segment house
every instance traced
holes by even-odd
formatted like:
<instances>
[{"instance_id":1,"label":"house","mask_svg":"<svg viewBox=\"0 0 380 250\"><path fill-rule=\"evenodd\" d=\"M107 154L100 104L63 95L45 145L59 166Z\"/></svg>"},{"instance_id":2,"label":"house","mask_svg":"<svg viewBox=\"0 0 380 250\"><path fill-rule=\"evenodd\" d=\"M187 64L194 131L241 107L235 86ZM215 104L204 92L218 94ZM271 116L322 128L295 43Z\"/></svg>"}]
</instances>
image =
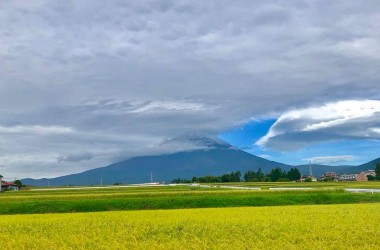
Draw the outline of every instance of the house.
<instances>
[{"instance_id":1,"label":"house","mask_svg":"<svg viewBox=\"0 0 380 250\"><path fill-rule=\"evenodd\" d=\"M340 175L334 172L327 172L321 176L320 179L323 180L328 179L332 180L336 180L339 179Z\"/></svg>"},{"instance_id":2,"label":"house","mask_svg":"<svg viewBox=\"0 0 380 250\"><path fill-rule=\"evenodd\" d=\"M374 177L376 177L376 171L374 170L368 170L366 171L365 172L365 173L367 176L370 175Z\"/></svg>"},{"instance_id":3,"label":"house","mask_svg":"<svg viewBox=\"0 0 380 250\"><path fill-rule=\"evenodd\" d=\"M361 174L360 172L356 178L356 181L361 181L359 182L368 181L368 178L366 172L361 172Z\"/></svg>"},{"instance_id":4,"label":"house","mask_svg":"<svg viewBox=\"0 0 380 250\"><path fill-rule=\"evenodd\" d=\"M356 181L356 179L358 175L359 174L342 174L339 179L339 181Z\"/></svg>"},{"instance_id":5,"label":"house","mask_svg":"<svg viewBox=\"0 0 380 250\"><path fill-rule=\"evenodd\" d=\"M10 182L2 181L1 186L1 191L8 191L6 190L13 191L18 191L19 189L19 187L12 182Z\"/></svg>"},{"instance_id":6,"label":"house","mask_svg":"<svg viewBox=\"0 0 380 250\"><path fill-rule=\"evenodd\" d=\"M340 176L339 181L359 181L363 182L364 181L368 181L368 178L366 172L362 172L358 174L344 174Z\"/></svg>"}]
</instances>

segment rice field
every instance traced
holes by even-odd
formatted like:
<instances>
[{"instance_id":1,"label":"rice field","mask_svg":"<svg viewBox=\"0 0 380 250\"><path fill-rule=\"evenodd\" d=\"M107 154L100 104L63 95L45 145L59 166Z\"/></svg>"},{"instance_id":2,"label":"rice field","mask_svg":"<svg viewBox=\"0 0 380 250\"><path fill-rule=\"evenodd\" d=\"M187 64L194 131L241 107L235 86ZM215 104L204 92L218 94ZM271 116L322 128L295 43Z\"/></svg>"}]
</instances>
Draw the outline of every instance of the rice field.
<instances>
[{"instance_id":1,"label":"rice field","mask_svg":"<svg viewBox=\"0 0 380 250\"><path fill-rule=\"evenodd\" d=\"M241 190L210 188L176 187L148 187L150 188L132 189L109 189L100 191L96 190L53 190L36 192L32 191L8 192L0 194L0 214L32 214L55 213L68 213L133 210L143 210L205 208L229 207L266 206L297 205L328 204L378 203L380 203L380 193L350 193L346 192L342 189L324 189L316 188L303 190L278 190L274 191L266 190Z\"/></svg>"},{"instance_id":2,"label":"rice field","mask_svg":"<svg viewBox=\"0 0 380 250\"><path fill-rule=\"evenodd\" d=\"M32 215L0 215L0 243L1 249L129 249L380 249L380 203L374 204L318 205L296 206L220 208L168 210L123 211L88 213L80 213Z\"/></svg>"},{"instance_id":3,"label":"rice field","mask_svg":"<svg viewBox=\"0 0 380 250\"><path fill-rule=\"evenodd\" d=\"M6 192L0 194L0 214L28 214L89 212L112 211L164 209L234 207L264 206L299 205L327 204L380 203L380 193L350 193L342 189L347 187L354 188L378 188L380 182L357 183L352 182L348 183L255 183L261 190L245 190L217 187L208 188L189 186L166 186L132 187L125 188L117 186L108 186L102 189L74 189L57 188L38 190L25 190L17 192ZM235 186L253 185L253 183L235 183Z\"/></svg>"}]
</instances>

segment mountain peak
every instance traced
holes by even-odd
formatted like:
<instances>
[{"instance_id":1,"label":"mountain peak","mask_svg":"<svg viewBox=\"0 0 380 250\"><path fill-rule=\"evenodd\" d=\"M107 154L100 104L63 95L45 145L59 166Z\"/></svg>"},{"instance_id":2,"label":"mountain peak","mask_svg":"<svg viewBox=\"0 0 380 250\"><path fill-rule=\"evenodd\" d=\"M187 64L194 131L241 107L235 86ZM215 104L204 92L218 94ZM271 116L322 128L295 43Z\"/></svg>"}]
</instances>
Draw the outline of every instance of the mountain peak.
<instances>
[{"instance_id":1,"label":"mountain peak","mask_svg":"<svg viewBox=\"0 0 380 250\"><path fill-rule=\"evenodd\" d=\"M169 139L165 140L161 145L176 145L174 144L192 146L196 149L225 149L234 148L231 145L216 137L209 136L198 134L185 134L187 135L183 135Z\"/></svg>"}]
</instances>

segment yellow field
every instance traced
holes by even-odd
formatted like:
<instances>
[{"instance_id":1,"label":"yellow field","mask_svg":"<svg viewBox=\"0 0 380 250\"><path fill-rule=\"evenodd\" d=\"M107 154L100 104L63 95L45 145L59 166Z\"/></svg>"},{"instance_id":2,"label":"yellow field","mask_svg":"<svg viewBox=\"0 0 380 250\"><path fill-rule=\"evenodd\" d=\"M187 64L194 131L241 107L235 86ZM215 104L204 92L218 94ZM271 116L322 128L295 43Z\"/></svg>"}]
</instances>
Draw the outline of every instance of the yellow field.
<instances>
[{"instance_id":1,"label":"yellow field","mask_svg":"<svg viewBox=\"0 0 380 250\"><path fill-rule=\"evenodd\" d=\"M324 205L271 207L196 209L143 211L108 212L67 214L23 215L6 215L0 216L0 249L380 249L380 204L354 204L352 205Z\"/></svg>"}]
</instances>

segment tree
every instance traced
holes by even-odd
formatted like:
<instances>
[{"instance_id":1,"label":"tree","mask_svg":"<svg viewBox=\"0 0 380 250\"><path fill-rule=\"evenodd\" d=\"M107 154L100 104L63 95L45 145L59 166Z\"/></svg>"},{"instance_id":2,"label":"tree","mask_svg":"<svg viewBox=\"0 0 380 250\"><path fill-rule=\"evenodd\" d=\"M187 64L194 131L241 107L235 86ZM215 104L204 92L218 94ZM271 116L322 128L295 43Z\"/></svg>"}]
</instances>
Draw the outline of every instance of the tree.
<instances>
[{"instance_id":1,"label":"tree","mask_svg":"<svg viewBox=\"0 0 380 250\"><path fill-rule=\"evenodd\" d=\"M335 178L333 177L325 177L321 180L324 182L330 182L335 180ZM372 177L374 178L373 175ZM369 178L368 179L369 181Z\"/></svg>"},{"instance_id":2,"label":"tree","mask_svg":"<svg viewBox=\"0 0 380 250\"><path fill-rule=\"evenodd\" d=\"M372 181L376 179L373 175L367 175L368 181Z\"/></svg>"},{"instance_id":3,"label":"tree","mask_svg":"<svg viewBox=\"0 0 380 250\"><path fill-rule=\"evenodd\" d=\"M300 171L296 168L291 168L287 173L287 178L291 181L296 181L301 179L301 175Z\"/></svg>"},{"instance_id":4,"label":"tree","mask_svg":"<svg viewBox=\"0 0 380 250\"><path fill-rule=\"evenodd\" d=\"M245 171L244 177L244 181L248 182L252 182L259 179L256 178L257 175L256 172L252 171L247 171L246 173Z\"/></svg>"},{"instance_id":5,"label":"tree","mask_svg":"<svg viewBox=\"0 0 380 250\"><path fill-rule=\"evenodd\" d=\"M376 173L376 177L374 177L378 180L380 180L380 163L378 163L377 162L375 171Z\"/></svg>"},{"instance_id":6,"label":"tree","mask_svg":"<svg viewBox=\"0 0 380 250\"><path fill-rule=\"evenodd\" d=\"M217 176L205 176L201 177L193 177L191 181L191 182L196 183L194 182L205 183L213 183L220 182L221 180L221 178ZM173 180L173 181L177 181L177 183L189 183L189 181L185 179L184 180L178 179L177 180Z\"/></svg>"},{"instance_id":7,"label":"tree","mask_svg":"<svg viewBox=\"0 0 380 250\"><path fill-rule=\"evenodd\" d=\"M231 178L233 182L240 182L241 180L241 172L239 171L235 171L237 172L232 172L231 175L232 178Z\"/></svg>"},{"instance_id":8,"label":"tree","mask_svg":"<svg viewBox=\"0 0 380 250\"><path fill-rule=\"evenodd\" d=\"M231 182L231 174L225 174L221 176L221 181L224 182Z\"/></svg>"},{"instance_id":9,"label":"tree","mask_svg":"<svg viewBox=\"0 0 380 250\"><path fill-rule=\"evenodd\" d=\"M259 168L256 174L256 179L259 181L263 181L264 177L264 173L263 175L261 168Z\"/></svg>"},{"instance_id":10,"label":"tree","mask_svg":"<svg viewBox=\"0 0 380 250\"><path fill-rule=\"evenodd\" d=\"M286 172L281 169L282 168L277 167L277 168L272 169L270 173L269 172L269 177L272 182L275 182L282 178L286 178Z\"/></svg>"},{"instance_id":11,"label":"tree","mask_svg":"<svg viewBox=\"0 0 380 250\"><path fill-rule=\"evenodd\" d=\"M305 178L304 182L312 182L312 180L309 176L308 178Z\"/></svg>"},{"instance_id":12,"label":"tree","mask_svg":"<svg viewBox=\"0 0 380 250\"><path fill-rule=\"evenodd\" d=\"M21 181L22 180L15 180L14 183L16 185L19 187L22 187L23 185Z\"/></svg>"}]
</instances>

